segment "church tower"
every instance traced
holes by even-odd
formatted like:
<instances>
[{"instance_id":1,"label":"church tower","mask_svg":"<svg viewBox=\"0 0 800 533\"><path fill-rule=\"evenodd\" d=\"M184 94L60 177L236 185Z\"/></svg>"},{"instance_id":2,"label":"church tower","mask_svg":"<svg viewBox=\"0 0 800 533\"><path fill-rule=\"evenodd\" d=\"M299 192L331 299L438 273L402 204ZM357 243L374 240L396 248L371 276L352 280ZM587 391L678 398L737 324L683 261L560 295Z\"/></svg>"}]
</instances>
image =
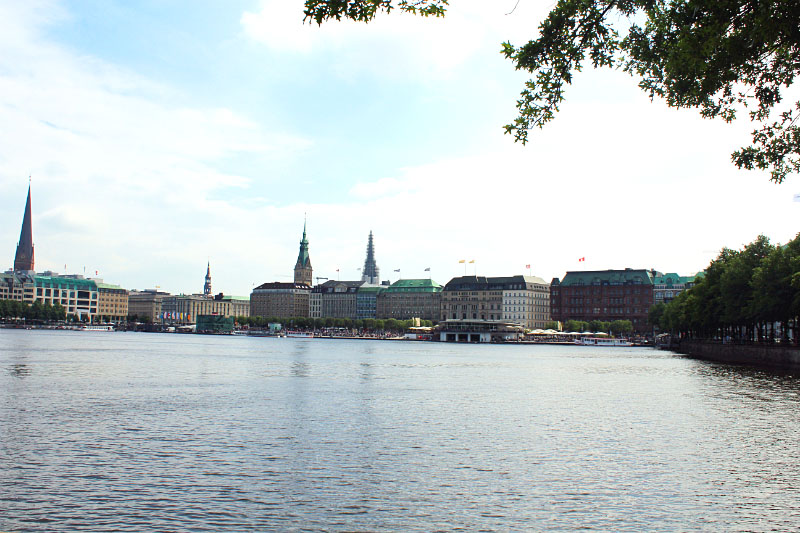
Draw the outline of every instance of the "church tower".
<instances>
[{"instance_id":1,"label":"church tower","mask_svg":"<svg viewBox=\"0 0 800 533\"><path fill-rule=\"evenodd\" d=\"M206 272L204 287L203 292L204 296L211 298L212 294L212 288L210 270L210 260L207 266L207 274Z\"/></svg>"},{"instance_id":2,"label":"church tower","mask_svg":"<svg viewBox=\"0 0 800 533\"><path fill-rule=\"evenodd\" d=\"M311 287L312 285L312 266L310 262L308 247L309 244L306 237L306 223L304 222L303 236L301 241L297 261L294 270L294 283L299 284L305 284Z\"/></svg>"},{"instance_id":3,"label":"church tower","mask_svg":"<svg viewBox=\"0 0 800 533\"><path fill-rule=\"evenodd\" d=\"M373 234L370 230L368 241L366 258L362 272L362 280L368 284L379 285L380 281L379 268L376 263L374 251Z\"/></svg>"},{"instance_id":4,"label":"church tower","mask_svg":"<svg viewBox=\"0 0 800 533\"><path fill-rule=\"evenodd\" d=\"M14 271L34 271L34 249L32 237L31 191L30 182L29 184L27 199L20 236L17 247L14 263Z\"/></svg>"}]
</instances>

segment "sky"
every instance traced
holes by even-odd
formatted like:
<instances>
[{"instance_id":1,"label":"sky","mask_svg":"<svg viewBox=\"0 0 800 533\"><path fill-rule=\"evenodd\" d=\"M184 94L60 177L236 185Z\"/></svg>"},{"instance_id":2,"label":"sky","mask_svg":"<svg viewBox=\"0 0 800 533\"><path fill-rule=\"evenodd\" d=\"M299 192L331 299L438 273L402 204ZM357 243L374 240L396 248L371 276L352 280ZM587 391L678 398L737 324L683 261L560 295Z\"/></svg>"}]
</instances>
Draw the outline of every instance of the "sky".
<instances>
[{"instance_id":1,"label":"sky","mask_svg":"<svg viewBox=\"0 0 800 533\"><path fill-rule=\"evenodd\" d=\"M688 275L705 268L723 247L739 248L764 233L776 243L791 240L798 231L797 175L776 186L765 172L738 171L730 162L730 153L748 141L752 124L704 120L696 111L671 109L640 91L635 80L620 71L587 69L578 74L555 121L531 134L528 145L516 144L501 128L516 117L515 103L527 77L500 55L502 41L521 44L529 40L553 3L525 0L454 0L443 20L392 13L365 24L351 22L304 24L302 0L143 0L135 3L112 0L0 0L0 245L11 269L31 176L36 269L96 276L129 289L159 288L172 293L201 293L206 266L210 261L214 292L246 296L261 282L291 281L305 219L315 278L359 279L371 230L382 279L431 277L442 284L464 273L492 276L530 274L550 280L571 270L645 268Z\"/></svg>"}]
</instances>

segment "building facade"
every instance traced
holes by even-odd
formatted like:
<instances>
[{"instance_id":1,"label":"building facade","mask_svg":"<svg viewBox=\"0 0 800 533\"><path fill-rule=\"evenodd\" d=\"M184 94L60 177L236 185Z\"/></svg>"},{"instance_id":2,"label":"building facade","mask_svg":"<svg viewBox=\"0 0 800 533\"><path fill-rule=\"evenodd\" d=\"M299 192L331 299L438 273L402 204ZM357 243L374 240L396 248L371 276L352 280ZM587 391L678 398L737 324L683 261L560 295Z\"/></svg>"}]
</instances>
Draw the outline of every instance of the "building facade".
<instances>
[{"instance_id":1,"label":"building facade","mask_svg":"<svg viewBox=\"0 0 800 533\"><path fill-rule=\"evenodd\" d=\"M702 272L691 276L681 276L675 273L670 273L666 274L656 273L654 280L654 304L664 303L668 303L674 299L679 294L685 290L692 287L697 277L702 276Z\"/></svg>"},{"instance_id":2,"label":"building facade","mask_svg":"<svg viewBox=\"0 0 800 533\"><path fill-rule=\"evenodd\" d=\"M211 298L199 294L187 295L170 295L163 298L161 316L156 318L162 322L173 324L195 324L199 315L218 315L224 317L250 316L250 302L249 298L226 296L221 293Z\"/></svg>"},{"instance_id":3,"label":"building facade","mask_svg":"<svg viewBox=\"0 0 800 533\"><path fill-rule=\"evenodd\" d=\"M550 287L551 297L551 314L553 320L564 322L571 320L589 321L596 320L607 321L630 320L636 332L645 333L649 331L648 314L654 300L654 280L657 273L649 270L627 268L622 270L588 271L567 272L563 280L554 277Z\"/></svg>"},{"instance_id":4,"label":"building facade","mask_svg":"<svg viewBox=\"0 0 800 533\"><path fill-rule=\"evenodd\" d=\"M441 294L440 321L455 320L464 320L499 321L503 319L503 297L504 285L492 282L494 278L489 278L482 276L464 276L451 279L445 286Z\"/></svg>"},{"instance_id":5,"label":"building facade","mask_svg":"<svg viewBox=\"0 0 800 533\"><path fill-rule=\"evenodd\" d=\"M24 300L29 302L38 301L44 304L53 305L57 303L64 307L67 314L75 315L82 319L92 320L94 316L98 315L99 297L98 287L93 280L85 279L81 276L36 275L30 278L33 282L34 291L32 300ZM31 284L27 283L24 289L26 292Z\"/></svg>"},{"instance_id":6,"label":"building facade","mask_svg":"<svg viewBox=\"0 0 800 533\"><path fill-rule=\"evenodd\" d=\"M126 320L128 315L128 291L120 286L105 283L101 281L95 281L98 292L98 303L97 314L102 317L106 317L111 320L115 321Z\"/></svg>"},{"instance_id":7,"label":"building facade","mask_svg":"<svg viewBox=\"0 0 800 533\"><path fill-rule=\"evenodd\" d=\"M320 285L321 307L321 317L326 318L344 318L357 319L357 294L360 287L364 285L364 281L346 281L330 280Z\"/></svg>"},{"instance_id":8,"label":"building facade","mask_svg":"<svg viewBox=\"0 0 800 533\"><path fill-rule=\"evenodd\" d=\"M373 319L377 318L377 309L379 297L384 288L379 286L370 286L364 285L359 288L356 294L356 319Z\"/></svg>"},{"instance_id":9,"label":"building facade","mask_svg":"<svg viewBox=\"0 0 800 533\"><path fill-rule=\"evenodd\" d=\"M383 319L390 319L405 320L413 318L438 322L441 316L441 308L442 286L430 279L401 279L386 287L379 295L377 301L377 317Z\"/></svg>"},{"instance_id":10,"label":"building facade","mask_svg":"<svg viewBox=\"0 0 800 533\"><path fill-rule=\"evenodd\" d=\"M492 278L503 284L503 321L519 324L528 329L542 329L550 319L550 294L549 283L540 277L519 275L506 278Z\"/></svg>"},{"instance_id":11,"label":"building facade","mask_svg":"<svg viewBox=\"0 0 800 533\"><path fill-rule=\"evenodd\" d=\"M287 318L294 317L310 317L310 303L311 287L304 283L273 282L263 284L255 288L250 295L250 312L252 316Z\"/></svg>"},{"instance_id":12,"label":"building facade","mask_svg":"<svg viewBox=\"0 0 800 533\"><path fill-rule=\"evenodd\" d=\"M147 318L152 323L162 322L163 318L163 299L171 295L170 293L159 291L155 289L142 290L144 291L133 290L128 292L128 315L137 317L139 319Z\"/></svg>"}]
</instances>

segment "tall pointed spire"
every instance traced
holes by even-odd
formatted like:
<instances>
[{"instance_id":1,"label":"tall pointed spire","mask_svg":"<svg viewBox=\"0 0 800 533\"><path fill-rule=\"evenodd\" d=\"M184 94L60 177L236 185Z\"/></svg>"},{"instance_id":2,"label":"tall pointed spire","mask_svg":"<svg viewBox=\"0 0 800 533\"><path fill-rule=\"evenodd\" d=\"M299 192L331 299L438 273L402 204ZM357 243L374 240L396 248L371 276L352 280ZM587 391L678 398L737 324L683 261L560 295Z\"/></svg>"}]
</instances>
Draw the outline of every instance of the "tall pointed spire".
<instances>
[{"instance_id":1,"label":"tall pointed spire","mask_svg":"<svg viewBox=\"0 0 800 533\"><path fill-rule=\"evenodd\" d=\"M301 284L312 285L312 268L309 253L309 244L306 235L306 221L304 218L304 223L303 236L301 241L297 261L294 270L294 283Z\"/></svg>"},{"instance_id":2,"label":"tall pointed spire","mask_svg":"<svg viewBox=\"0 0 800 533\"><path fill-rule=\"evenodd\" d=\"M15 255L14 266L15 271L34 271L34 249L32 235L31 191L30 178L29 179L29 186L26 205L23 220L20 236Z\"/></svg>"},{"instance_id":3,"label":"tall pointed spire","mask_svg":"<svg viewBox=\"0 0 800 533\"><path fill-rule=\"evenodd\" d=\"M212 290L210 270L210 260L207 266L207 272L205 278L204 288L203 292L204 296L208 297L212 297Z\"/></svg>"},{"instance_id":4,"label":"tall pointed spire","mask_svg":"<svg viewBox=\"0 0 800 533\"><path fill-rule=\"evenodd\" d=\"M366 258L362 272L362 280L369 284L378 285L380 284L379 268L376 263L374 249L373 234L370 230L368 241Z\"/></svg>"}]
</instances>

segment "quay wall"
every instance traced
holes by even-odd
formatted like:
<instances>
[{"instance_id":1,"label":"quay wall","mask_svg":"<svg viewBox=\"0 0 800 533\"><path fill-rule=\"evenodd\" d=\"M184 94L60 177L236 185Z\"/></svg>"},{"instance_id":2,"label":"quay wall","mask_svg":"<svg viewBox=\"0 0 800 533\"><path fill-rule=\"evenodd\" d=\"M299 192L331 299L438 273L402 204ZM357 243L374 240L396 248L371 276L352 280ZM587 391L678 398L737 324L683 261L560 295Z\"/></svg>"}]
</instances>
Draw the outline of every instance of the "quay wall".
<instances>
[{"instance_id":1,"label":"quay wall","mask_svg":"<svg viewBox=\"0 0 800 533\"><path fill-rule=\"evenodd\" d=\"M779 367L794 369L800 369L800 348L796 347L769 345L754 345L724 344L720 342L700 341L683 339L675 351L693 357L726 363Z\"/></svg>"}]
</instances>

